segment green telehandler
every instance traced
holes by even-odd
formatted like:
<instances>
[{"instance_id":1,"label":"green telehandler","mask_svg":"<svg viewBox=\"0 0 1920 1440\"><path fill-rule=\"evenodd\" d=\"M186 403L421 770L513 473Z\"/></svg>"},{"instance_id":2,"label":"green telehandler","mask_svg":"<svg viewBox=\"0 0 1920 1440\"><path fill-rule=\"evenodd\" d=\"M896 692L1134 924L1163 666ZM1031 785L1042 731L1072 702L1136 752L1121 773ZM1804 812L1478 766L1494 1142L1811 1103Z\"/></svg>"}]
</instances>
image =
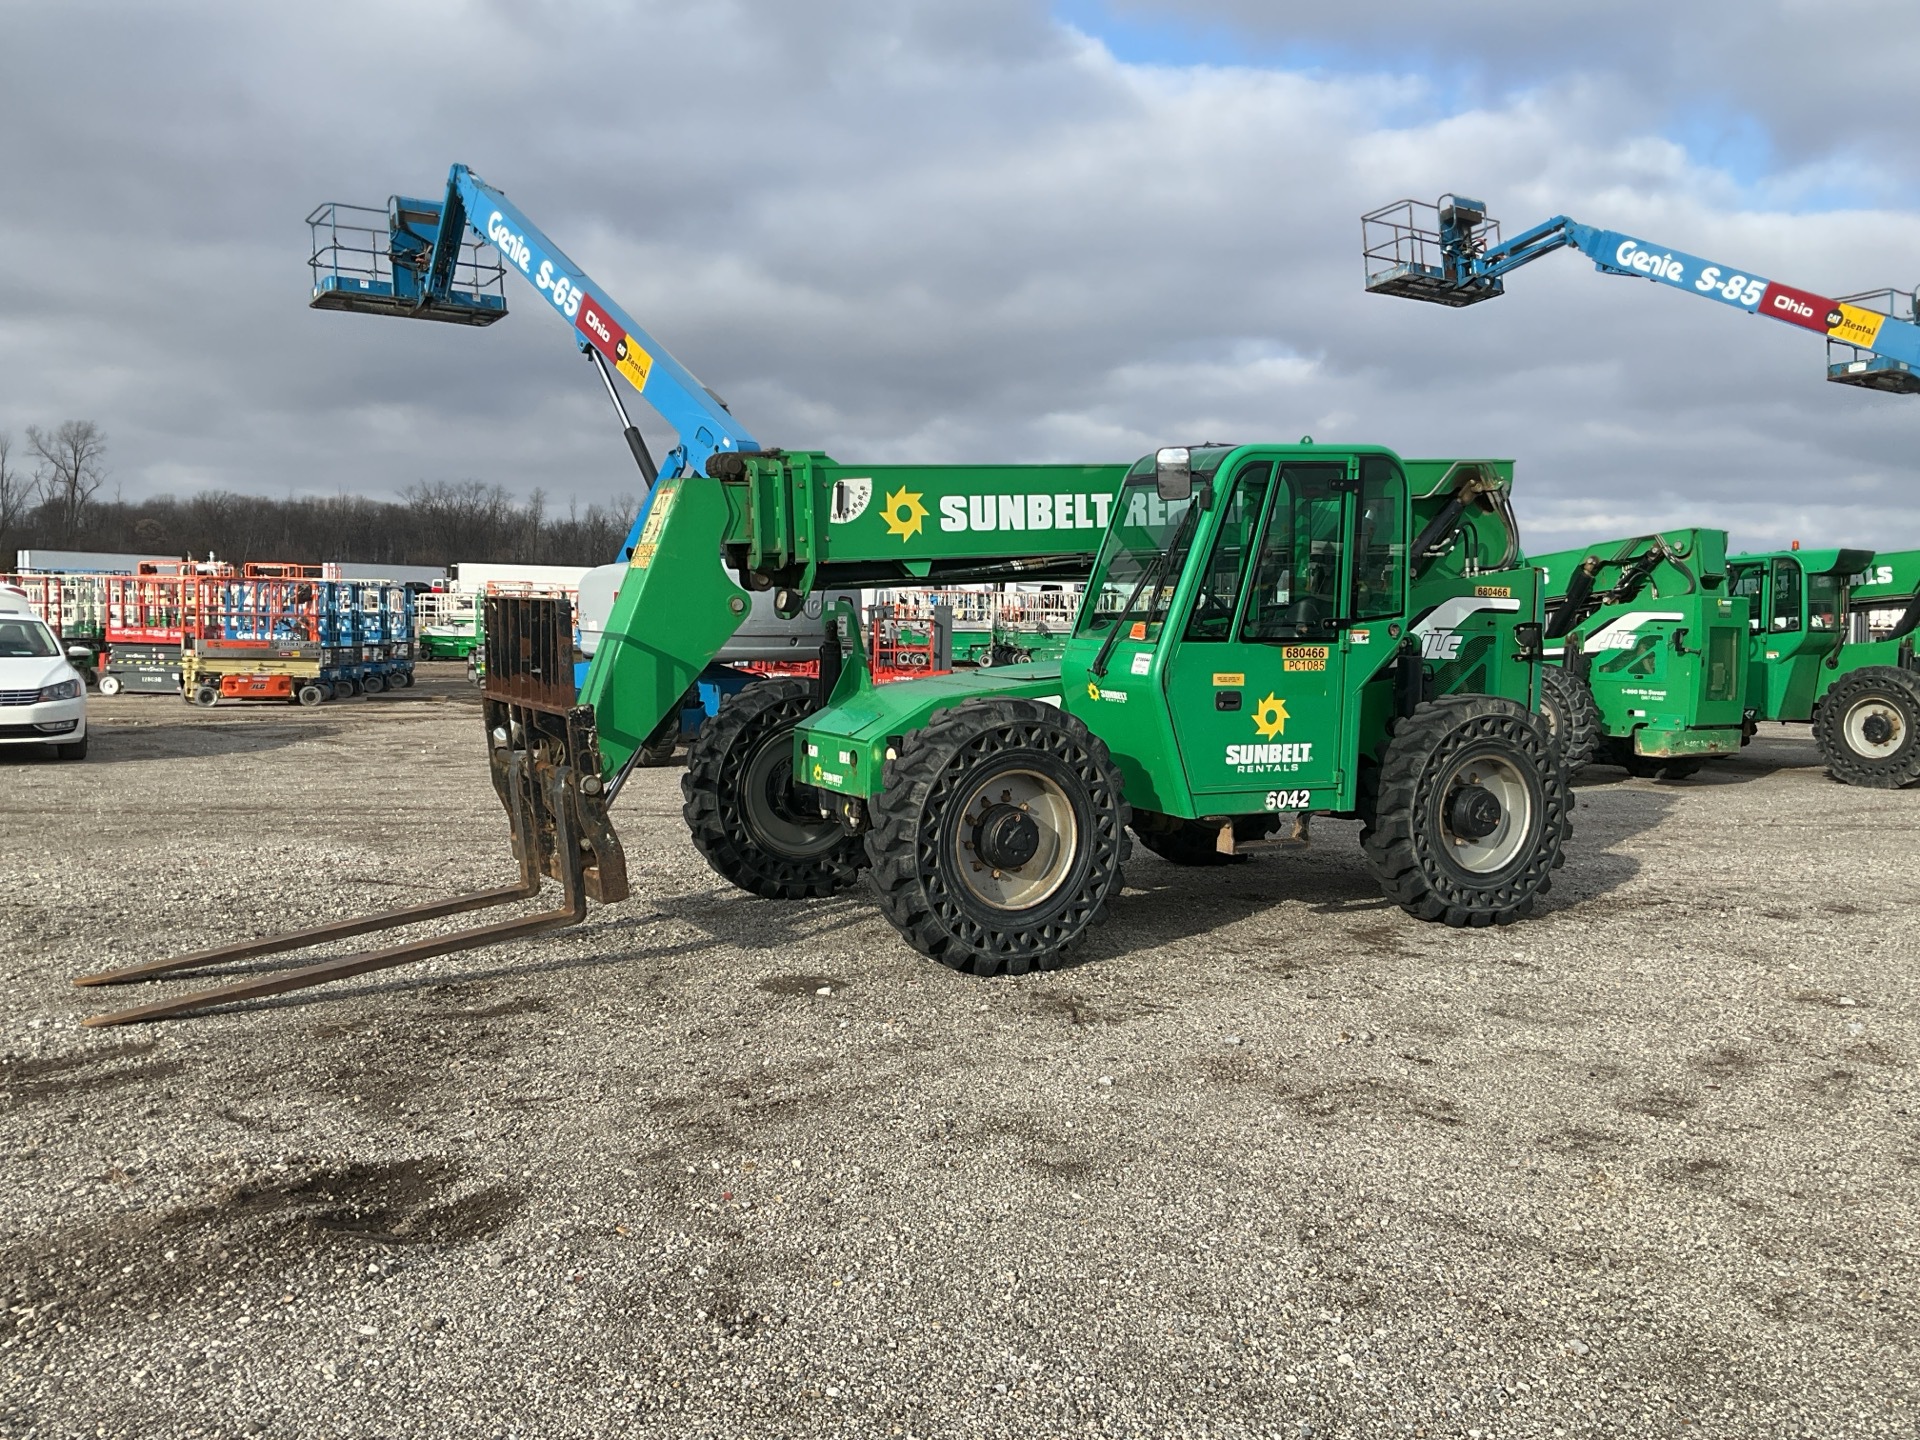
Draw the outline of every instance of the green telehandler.
<instances>
[{"instance_id":1,"label":"green telehandler","mask_svg":"<svg viewBox=\"0 0 1920 1440\"><path fill-rule=\"evenodd\" d=\"M1529 558L1541 572L1546 601L1545 649L1550 665L1542 678L1543 707L1573 775L1595 760L1620 766L1634 775L1676 779L1692 773L1706 757L1735 753L1745 742L1744 712L1748 601L1729 590L1724 530L1688 529L1622 539Z\"/></svg>"},{"instance_id":2,"label":"green telehandler","mask_svg":"<svg viewBox=\"0 0 1920 1440\"><path fill-rule=\"evenodd\" d=\"M1538 573L1522 561L1506 460L1404 460L1380 447L1276 444L1167 447L1131 465L847 466L822 453L768 449L495 188L456 165L441 200L395 197L384 212L325 205L315 212L314 307L487 325L505 313L497 281L514 269L566 320L605 384L650 494L621 552L625 571L582 682L566 601L491 595L485 615L484 725L492 778L510 820L517 884L80 979L104 985L277 953L532 898L553 878L562 892L555 909L266 974L85 1022L122 1024L300 988L564 925L628 894L625 859L608 810L658 727L750 613L753 594L769 592L784 617L821 592L907 585L1086 580L1074 630L1060 659L874 685L851 603L837 602L816 679L764 679L728 699L694 739L682 787L691 840L716 872L746 892L784 902L831 895L864 880L907 943L943 964L981 975L1054 967L1118 897L1132 839L1178 865L1222 865L1267 844L1306 843L1313 815L1359 819L1362 854L1387 895L1414 916L1458 926L1504 924L1528 914L1562 860L1571 814L1563 763L1537 711L1543 644ZM681 439L660 468L621 403L616 376L646 397Z\"/></svg>"},{"instance_id":3,"label":"green telehandler","mask_svg":"<svg viewBox=\"0 0 1920 1440\"><path fill-rule=\"evenodd\" d=\"M882 911L914 949L976 975L1051 968L1113 905L1132 836L1174 864L1219 865L1266 845L1306 842L1312 815L1360 819L1362 853L1386 894L1414 916L1458 926L1504 924L1528 913L1562 861L1571 815L1563 764L1536 710L1542 645L1537 571L1519 562L1506 461L1400 459L1385 449L1304 444L1167 448L1131 466L844 466L819 453L718 453L701 474L662 480L581 693L575 693L570 622L564 600L489 596L484 713L493 778L511 819L519 885L83 979L101 985L266 954L530 897L551 877L564 892L557 910L259 977L88 1021L119 1024L279 992L566 924L627 893L624 857L607 812L647 736L743 620L752 589L773 589L784 611L818 588L1091 573L1074 634L1061 660L874 685L861 658L860 629L845 601L818 680L766 680L730 699L695 738L682 786L692 841L717 873L754 895L793 901L847 890L868 870ZM1069 529L1034 527L1043 509Z\"/></svg>"},{"instance_id":4,"label":"green telehandler","mask_svg":"<svg viewBox=\"0 0 1920 1440\"><path fill-rule=\"evenodd\" d=\"M1913 636L1920 614L1920 552L1878 554L1864 550L1795 550L1735 556L1729 562L1731 590L1750 602L1746 715L1749 734L1760 720L1811 723L1815 740L1832 777L1847 784L1896 789L1920 780L1920 670L1915 664ZM1877 612L1888 619L1876 632L1871 620Z\"/></svg>"},{"instance_id":5,"label":"green telehandler","mask_svg":"<svg viewBox=\"0 0 1920 1440\"><path fill-rule=\"evenodd\" d=\"M1694 772L1705 759L1738 752L1763 721L1809 723L1829 773L1841 782L1892 789L1920 778L1920 670L1915 667L1912 637L1920 612L1920 551L1881 555L1858 549L1799 549L1727 558L1725 531L1700 529L1641 536L1533 558L1547 594L1544 649L1553 665L1543 677L1543 709L1574 773L1593 760L1620 765L1631 774L1676 779Z\"/></svg>"}]
</instances>

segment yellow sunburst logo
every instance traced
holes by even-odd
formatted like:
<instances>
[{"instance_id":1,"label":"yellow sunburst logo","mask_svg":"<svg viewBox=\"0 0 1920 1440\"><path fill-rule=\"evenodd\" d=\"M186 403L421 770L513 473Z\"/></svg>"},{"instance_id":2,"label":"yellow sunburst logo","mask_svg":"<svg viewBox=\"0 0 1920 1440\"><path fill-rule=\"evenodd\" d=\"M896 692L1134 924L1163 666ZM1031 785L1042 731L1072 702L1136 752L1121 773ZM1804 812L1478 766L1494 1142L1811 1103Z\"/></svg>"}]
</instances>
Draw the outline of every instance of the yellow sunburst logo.
<instances>
[{"instance_id":1,"label":"yellow sunburst logo","mask_svg":"<svg viewBox=\"0 0 1920 1440\"><path fill-rule=\"evenodd\" d=\"M908 492L904 487L888 494L881 514L889 533L906 540L921 532L928 512L922 503L923 492Z\"/></svg>"},{"instance_id":2,"label":"yellow sunburst logo","mask_svg":"<svg viewBox=\"0 0 1920 1440\"><path fill-rule=\"evenodd\" d=\"M1090 681L1087 687L1089 699L1095 701L1100 700L1100 692L1098 684Z\"/></svg>"},{"instance_id":3,"label":"yellow sunburst logo","mask_svg":"<svg viewBox=\"0 0 1920 1440\"><path fill-rule=\"evenodd\" d=\"M1286 723L1290 717L1284 701L1270 692L1261 702L1251 717L1259 734L1269 740L1284 733Z\"/></svg>"}]
</instances>

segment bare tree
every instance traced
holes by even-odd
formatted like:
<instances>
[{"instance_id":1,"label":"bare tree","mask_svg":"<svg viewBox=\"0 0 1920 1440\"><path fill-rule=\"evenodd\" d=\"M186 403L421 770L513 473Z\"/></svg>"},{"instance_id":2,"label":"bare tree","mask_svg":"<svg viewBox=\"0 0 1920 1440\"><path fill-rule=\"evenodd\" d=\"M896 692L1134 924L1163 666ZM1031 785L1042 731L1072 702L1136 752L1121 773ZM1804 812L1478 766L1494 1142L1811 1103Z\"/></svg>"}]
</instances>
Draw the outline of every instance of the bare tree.
<instances>
[{"instance_id":1,"label":"bare tree","mask_svg":"<svg viewBox=\"0 0 1920 1440\"><path fill-rule=\"evenodd\" d=\"M13 463L11 456L12 435L0 430L0 542L4 540L38 503L40 487L37 477L29 474ZM0 567L4 567L10 557L0 556Z\"/></svg>"},{"instance_id":2,"label":"bare tree","mask_svg":"<svg viewBox=\"0 0 1920 1440\"><path fill-rule=\"evenodd\" d=\"M89 506L105 480L104 459L107 436L93 420L67 420L50 433L30 425L27 439L40 463L36 477L43 495L42 505L60 544L71 545L84 528Z\"/></svg>"}]
</instances>

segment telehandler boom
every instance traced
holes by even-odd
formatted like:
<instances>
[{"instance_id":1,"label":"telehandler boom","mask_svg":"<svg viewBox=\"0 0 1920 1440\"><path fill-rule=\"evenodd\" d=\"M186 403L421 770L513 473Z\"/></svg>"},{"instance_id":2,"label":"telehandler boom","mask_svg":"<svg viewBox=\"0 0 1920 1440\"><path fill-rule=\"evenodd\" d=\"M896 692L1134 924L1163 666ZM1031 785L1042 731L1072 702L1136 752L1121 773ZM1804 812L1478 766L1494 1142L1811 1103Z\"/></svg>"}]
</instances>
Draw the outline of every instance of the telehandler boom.
<instances>
[{"instance_id":1,"label":"telehandler boom","mask_svg":"<svg viewBox=\"0 0 1920 1440\"><path fill-rule=\"evenodd\" d=\"M735 696L699 732L681 788L692 840L715 871L749 893L789 901L844 890L870 869L882 910L910 945L942 963L980 975L1050 968L1110 910L1133 835L1175 864L1223 864L1260 845L1306 841L1313 814L1359 818L1363 853L1385 892L1412 915L1453 925L1505 924L1529 912L1562 861L1570 814L1563 765L1536 710L1542 638L1537 572L1522 563L1505 460L1401 460L1385 448L1299 444L1167 447L1131 466L854 466L809 451L694 449L658 484L629 548L628 573L578 695L564 601L490 597L483 717L494 783L508 812L521 881L494 891L81 979L101 985L288 950L534 896L546 877L560 881L562 904L532 916L275 973L87 1021L121 1024L289 990L583 919L588 903L627 895L624 856L607 813L640 746L745 616L752 592L770 590L789 614L814 590L888 584L1091 577L1062 660L873 686L847 604L815 681L764 681Z\"/></svg>"}]
</instances>

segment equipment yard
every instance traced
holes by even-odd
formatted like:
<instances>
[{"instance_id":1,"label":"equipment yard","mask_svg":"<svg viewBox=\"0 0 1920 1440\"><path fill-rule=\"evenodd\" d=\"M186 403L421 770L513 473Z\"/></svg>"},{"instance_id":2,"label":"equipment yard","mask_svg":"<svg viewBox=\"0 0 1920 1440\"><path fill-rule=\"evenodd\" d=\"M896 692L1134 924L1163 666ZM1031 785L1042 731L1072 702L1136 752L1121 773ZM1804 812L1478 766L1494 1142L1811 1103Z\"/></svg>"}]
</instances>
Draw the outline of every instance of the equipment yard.
<instances>
[{"instance_id":1,"label":"equipment yard","mask_svg":"<svg viewBox=\"0 0 1920 1440\"><path fill-rule=\"evenodd\" d=\"M487 779L477 697L454 664L422 664L417 689L341 707L202 710L132 694L92 702L89 764L7 757L0 1150L0 1434L133 1436L880 1435L1911 1436L1920 1399L1920 899L1913 882L1915 795L1830 782L1804 726L1781 727L1678 784L1593 765L1580 780L1567 863L1531 918L1490 930L1425 925L1385 898L1359 858L1356 822L1321 819L1310 848L1214 869L1176 868L1135 844L1122 896L1062 970L979 980L916 955L862 891L797 905L745 895L708 869L680 821L680 769L637 770L616 807L634 897L571 929L203 1016L110 1030L79 1030L80 1017L206 986L208 977L77 991L73 975L509 880L502 809Z\"/></svg>"}]
</instances>

